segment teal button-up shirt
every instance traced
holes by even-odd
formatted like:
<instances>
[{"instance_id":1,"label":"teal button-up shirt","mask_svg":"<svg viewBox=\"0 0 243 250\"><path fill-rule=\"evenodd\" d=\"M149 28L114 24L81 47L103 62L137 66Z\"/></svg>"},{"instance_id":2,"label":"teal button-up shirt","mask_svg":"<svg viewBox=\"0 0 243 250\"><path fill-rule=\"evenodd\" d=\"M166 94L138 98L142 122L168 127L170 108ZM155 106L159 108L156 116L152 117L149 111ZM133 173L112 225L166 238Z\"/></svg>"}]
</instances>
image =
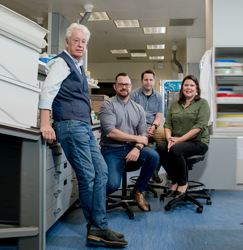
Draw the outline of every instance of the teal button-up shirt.
<instances>
[{"instance_id":1,"label":"teal button-up shirt","mask_svg":"<svg viewBox=\"0 0 243 250\"><path fill-rule=\"evenodd\" d=\"M208 145L209 143L208 121L210 116L210 109L207 101L201 98L200 100L191 102L190 105L185 108L184 104L179 105L178 101L174 101L171 105L167 113L166 122L165 120L164 128L170 129L173 137L180 137L187 133L193 129L199 128L200 130L196 137L193 138L193 140L197 140L202 142Z\"/></svg>"}]
</instances>

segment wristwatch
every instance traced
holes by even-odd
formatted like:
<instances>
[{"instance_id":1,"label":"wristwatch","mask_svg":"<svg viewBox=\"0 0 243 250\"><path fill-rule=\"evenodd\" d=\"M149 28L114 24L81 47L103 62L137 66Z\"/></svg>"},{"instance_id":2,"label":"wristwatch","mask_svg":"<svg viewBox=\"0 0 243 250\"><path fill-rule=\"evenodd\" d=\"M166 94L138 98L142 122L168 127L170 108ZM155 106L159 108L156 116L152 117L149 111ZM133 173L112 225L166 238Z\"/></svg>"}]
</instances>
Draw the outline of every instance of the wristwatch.
<instances>
[{"instance_id":1,"label":"wristwatch","mask_svg":"<svg viewBox=\"0 0 243 250\"><path fill-rule=\"evenodd\" d=\"M135 149L136 148L140 150L143 148L139 147L141 146L135 145Z\"/></svg>"},{"instance_id":2,"label":"wristwatch","mask_svg":"<svg viewBox=\"0 0 243 250\"><path fill-rule=\"evenodd\" d=\"M152 124L152 126L155 126L155 131L158 127L158 125L157 124Z\"/></svg>"}]
</instances>

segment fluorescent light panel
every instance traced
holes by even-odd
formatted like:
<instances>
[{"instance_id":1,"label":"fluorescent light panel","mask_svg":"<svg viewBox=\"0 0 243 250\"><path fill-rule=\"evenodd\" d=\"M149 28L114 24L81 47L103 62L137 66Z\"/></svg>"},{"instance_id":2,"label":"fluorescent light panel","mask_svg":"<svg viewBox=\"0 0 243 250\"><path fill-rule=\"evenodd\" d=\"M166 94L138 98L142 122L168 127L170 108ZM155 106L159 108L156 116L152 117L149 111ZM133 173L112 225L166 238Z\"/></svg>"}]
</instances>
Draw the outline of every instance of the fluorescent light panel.
<instances>
[{"instance_id":1,"label":"fluorescent light panel","mask_svg":"<svg viewBox=\"0 0 243 250\"><path fill-rule=\"evenodd\" d=\"M131 56L134 57L147 57L147 54L145 53L131 53Z\"/></svg>"},{"instance_id":2,"label":"fluorescent light panel","mask_svg":"<svg viewBox=\"0 0 243 250\"><path fill-rule=\"evenodd\" d=\"M163 60L164 58L164 56L149 56L149 59L152 60Z\"/></svg>"},{"instance_id":3,"label":"fluorescent light panel","mask_svg":"<svg viewBox=\"0 0 243 250\"><path fill-rule=\"evenodd\" d=\"M117 54L128 53L128 51L126 50L110 50L112 54Z\"/></svg>"},{"instance_id":4,"label":"fluorescent light panel","mask_svg":"<svg viewBox=\"0 0 243 250\"><path fill-rule=\"evenodd\" d=\"M165 44L158 44L156 45L147 45L147 49L165 49Z\"/></svg>"},{"instance_id":5,"label":"fluorescent light panel","mask_svg":"<svg viewBox=\"0 0 243 250\"><path fill-rule=\"evenodd\" d=\"M140 27L139 22L138 20L114 20L114 22L117 28L125 28L136 27Z\"/></svg>"},{"instance_id":6,"label":"fluorescent light panel","mask_svg":"<svg viewBox=\"0 0 243 250\"><path fill-rule=\"evenodd\" d=\"M110 20L110 19L107 14L106 12L92 12L88 20L89 21L99 21L106 20ZM83 17L85 14L86 13L81 13L79 14Z\"/></svg>"},{"instance_id":7,"label":"fluorescent light panel","mask_svg":"<svg viewBox=\"0 0 243 250\"><path fill-rule=\"evenodd\" d=\"M164 27L143 27L143 30L145 34L151 34L164 33L166 32L166 28Z\"/></svg>"}]
</instances>

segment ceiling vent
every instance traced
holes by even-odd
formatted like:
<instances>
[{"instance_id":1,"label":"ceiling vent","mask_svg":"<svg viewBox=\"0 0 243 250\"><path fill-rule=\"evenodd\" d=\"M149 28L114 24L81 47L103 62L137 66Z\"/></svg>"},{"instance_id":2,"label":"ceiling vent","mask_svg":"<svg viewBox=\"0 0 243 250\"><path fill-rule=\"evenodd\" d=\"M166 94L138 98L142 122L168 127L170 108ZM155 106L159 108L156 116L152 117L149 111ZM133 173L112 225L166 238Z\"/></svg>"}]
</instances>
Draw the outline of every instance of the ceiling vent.
<instances>
[{"instance_id":1,"label":"ceiling vent","mask_svg":"<svg viewBox=\"0 0 243 250\"><path fill-rule=\"evenodd\" d=\"M147 52L143 49L139 49L141 50L129 50L130 53L145 53Z\"/></svg>"},{"instance_id":2,"label":"ceiling vent","mask_svg":"<svg viewBox=\"0 0 243 250\"><path fill-rule=\"evenodd\" d=\"M170 26L192 26L194 21L194 19L170 19Z\"/></svg>"},{"instance_id":3,"label":"ceiling vent","mask_svg":"<svg viewBox=\"0 0 243 250\"><path fill-rule=\"evenodd\" d=\"M131 60L131 58L129 57L116 57L117 60Z\"/></svg>"}]
</instances>

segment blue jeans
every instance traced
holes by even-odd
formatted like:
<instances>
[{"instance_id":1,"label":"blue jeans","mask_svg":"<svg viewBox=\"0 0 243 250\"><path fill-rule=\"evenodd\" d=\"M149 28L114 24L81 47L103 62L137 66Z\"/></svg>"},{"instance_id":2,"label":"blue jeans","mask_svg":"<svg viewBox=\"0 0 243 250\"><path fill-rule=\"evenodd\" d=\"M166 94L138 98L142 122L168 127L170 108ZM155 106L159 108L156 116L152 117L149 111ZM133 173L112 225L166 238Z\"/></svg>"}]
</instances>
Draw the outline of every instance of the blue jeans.
<instances>
[{"instance_id":1,"label":"blue jeans","mask_svg":"<svg viewBox=\"0 0 243 250\"><path fill-rule=\"evenodd\" d=\"M125 159L126 155L135 147L126 146L124 147L102 147L101 152L108 166L108 171L107 194L108 195L118 190L120 186L122 177L124 170L126 161ZM136 164L140 164L141 168L140 174L136 182L135 186L138 191L144 192L148 183L154 172L157 167L159 161L159 157L158 153L154 150L145 146L140 152L140 155Z\"/></svg>"},{"instance_id":2,"label":"blue jeans","mask_svg":"<svg viewBox=\"0 0 243 250\"><path fill-rule=\"evenodd\" d=\"M106 186L108 175L107 166L98 148L90 125L84 122L75 120L62 120L54 123L57 140L61 145L69 162L75 171L78 181L80 199L84 215L88 223L87 228L104 230L108 228L108 225L106 217Z\"/></svg>"}]
</instances>

